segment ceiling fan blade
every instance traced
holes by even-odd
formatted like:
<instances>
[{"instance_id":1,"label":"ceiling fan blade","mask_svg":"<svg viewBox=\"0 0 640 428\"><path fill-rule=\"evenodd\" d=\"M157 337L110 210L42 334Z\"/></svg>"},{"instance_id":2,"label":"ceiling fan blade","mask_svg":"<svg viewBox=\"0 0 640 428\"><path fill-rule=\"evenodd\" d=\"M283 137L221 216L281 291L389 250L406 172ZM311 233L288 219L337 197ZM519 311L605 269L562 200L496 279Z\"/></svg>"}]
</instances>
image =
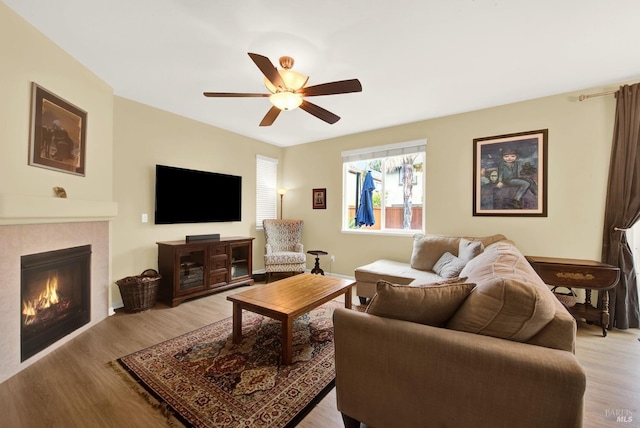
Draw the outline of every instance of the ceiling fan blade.
<instances>
[{"instance_id":1,"label":"ceiling fan blade","mask_svg":"<svg viewBox=\"0 0 640 428\"><path fill-rule=\"evenodd\" d=\"M259 126L268 126L272 125L276 118L277 118L281 111L280 109L274 106L271 107L271 108L264 117Z\"/></svg>"},{"instance_id":2,"label":"ceiling fan blade","mask_svg":"<svg viewBox=\"0 0 640 428\"><path fill-rule=\"evenodd\" d=\"M361 92L362 88L360 81L356 79L338 81L315 85L303 88L296 92L304 96L313 96L328 95L348 93Z\"/></svg>"},{"instance_id":3,"label":"ceiling fan blade","mask_svg":"<svg viewBox=\"0 0 640 428\"><path fill-rule=\"evenodd\" d=\"M204 96L209 97L268 97L272 94L247 93L239 93L217 92L203 92Z\"/></svg>"},{"instance_id":4,"label":"ceiling fan blade","mask_svg":"<svg viewBox=\"0 0 640 428\"><path fill-rule=\"evenodd\" d=\"M341 118L325 109L307 101L303 100L300 108L322 120L330 124L334 124Z\"/></svg>"},{"instance_id":5,"label":"ceiling fan blade","mask_svg":"<svg viewBox=\"0 0 640 428\"><path fill-rule=\"evenodd\" d=\"M266 57L258 54L252 53L247 53L251 58L268 80L277 88L287 89L279 73L270 60Z\"/></svg>"}]
</instances>

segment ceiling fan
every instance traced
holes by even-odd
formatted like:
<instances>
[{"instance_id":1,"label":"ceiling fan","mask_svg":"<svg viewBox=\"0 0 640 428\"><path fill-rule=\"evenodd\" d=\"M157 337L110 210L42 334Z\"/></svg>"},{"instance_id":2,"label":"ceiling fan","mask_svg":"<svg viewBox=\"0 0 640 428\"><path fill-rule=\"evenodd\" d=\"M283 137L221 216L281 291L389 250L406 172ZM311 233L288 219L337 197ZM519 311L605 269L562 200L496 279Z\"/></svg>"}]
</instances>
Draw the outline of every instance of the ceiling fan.
<instances>
[{"instance_id":1,"label":"ceiling fan","mask_svg":"<svg viewBox=\"0 0 640 428\"><path fill-rule=\"evenodd\" d=\"M293 58L286 56L280 57L279 62L282 69L278 70L267 57L253 53L247 53L264 75L264 83L270 93L239 93L217 92L204 92L204 96L209 97L268 97L273 105L261 121L260 126L271 126L282 110L291 110L298 107L320 119L330 124L336 123L340 117L319 106L305 100L304 97L349 93L362 91L362 86L358 79L341 80L312 86L305 86L309 78L291 69L294 63Z\"/></svg>"}]
</instances>

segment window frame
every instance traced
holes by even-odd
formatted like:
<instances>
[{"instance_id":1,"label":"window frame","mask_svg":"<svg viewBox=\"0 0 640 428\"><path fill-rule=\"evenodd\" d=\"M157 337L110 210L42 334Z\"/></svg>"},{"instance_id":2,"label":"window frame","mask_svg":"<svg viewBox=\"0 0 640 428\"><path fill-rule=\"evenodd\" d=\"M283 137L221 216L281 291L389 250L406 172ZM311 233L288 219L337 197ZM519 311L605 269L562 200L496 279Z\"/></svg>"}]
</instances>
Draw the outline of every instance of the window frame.
<instances>
[{"instance_id":1,"label":"window frame","mask_svg":"<svg viewBox=\"0 0 640 428\"><path fill-rule=\"evenodd\" d=\"M425 169L426 159L426 139L422 139L404 142L389 144L352 150L342 151L343 171L342 208L341 215L341 232L345 233L366 234L373 234L409 236L419 233L424 233L425 228L426 194L426 173ZM422 188L422 192L419 196L422 201L422 210L421 229L387 229L382 225L381 229L355 228L349 228L351 217L349 214L349 196L348 192L354 190L349 188L349 183L348 176L350 163L406 155L414 154L421 153L423 157ZM384 179L380 190L384 196L385 188L393 184L386 179ZM383 196L383 207L386 202Z\"/></svg>"}]
</instances>

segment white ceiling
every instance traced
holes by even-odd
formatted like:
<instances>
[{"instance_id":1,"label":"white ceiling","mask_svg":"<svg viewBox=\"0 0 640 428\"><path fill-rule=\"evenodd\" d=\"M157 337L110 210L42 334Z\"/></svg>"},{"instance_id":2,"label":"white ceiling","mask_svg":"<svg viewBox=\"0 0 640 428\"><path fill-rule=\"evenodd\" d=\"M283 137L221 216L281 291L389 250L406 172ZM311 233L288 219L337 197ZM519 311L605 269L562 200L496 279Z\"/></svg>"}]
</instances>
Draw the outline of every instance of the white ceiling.
<instances>
[{"instance_id":1,"label":"white ceiling","mask_svg":"<svg viewBox=\"0 0 640 428\"><path fill-rule=\"evenodd\" d=\"M321 1L301 0L1 0L110 85L117 95L279 146L288 146L570 91L628 81L640 77L640 55L638 51L640 6L639 0L325 0ZM343 118L332 126L299 109L282 113L271 127L257 126L271 106L267 98L204 98L202 92L265 92L261 73L246 52L266 54L276 66L280 55L295 57L294 70L310 76L309 85L358 77L363 87L362 93L314 97L311 101Z\"/></svg>"}]
</instances>

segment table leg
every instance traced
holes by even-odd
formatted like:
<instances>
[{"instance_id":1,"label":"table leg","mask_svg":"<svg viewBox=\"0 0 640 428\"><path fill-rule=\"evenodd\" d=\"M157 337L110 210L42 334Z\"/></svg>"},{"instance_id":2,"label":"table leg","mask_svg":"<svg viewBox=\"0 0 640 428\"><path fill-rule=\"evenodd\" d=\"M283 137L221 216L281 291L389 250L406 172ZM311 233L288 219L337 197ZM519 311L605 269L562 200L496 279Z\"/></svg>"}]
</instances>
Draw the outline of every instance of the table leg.
<instances>
[{"instance_id":1,"label":"table leg","mask_svg":"<svg viewBox=\"0 0 640 428\"><path fill-rule=\"evenodd\" d=\"M237 344L242 341L242 309L239 303L233 302L233 332L232 341Z\"/></svg>"},{"instance_id":2,"label":"table leg","mask_svg":"<svg viewBox=\"0 0 640 428\"><path fill-rule=\"evenodd\" d=\"M602 301L601 306L602 304L601 324L603 329L603 336L606 336L608 327L610 323L609 304L609 290L603 290L599 292L602 294L601 301Z\"/></svg>"},{"instance_id":3,"label":"table leg","mask_svg":"<svg viewBox=\"0 0 640 428\"><path fill-rule=\"evenodd\" d=\"M289 318L281 322L282 338L282 364L287 365L292 364L293 344L293 318Z\"/></svg>"},{"instance_id":4,"label":"table leg","mask_svg":"<svg viewBox=\"0 0 640 428\"><path fill-rule=\"evenodd\" d=\"M315 264L313 269L311 271L312 274L320 274L324 276L324 272L320 267L319 260L319 256L316 256L315 260Z\"/></svg>"},{"instance_id":5,"label":"table leg","mask_svg":"<svg viewBox=\"0 0 640 428\"><path fill-rule=\"evenodd\" d=\"M345 308L350 309L352 308L352 290L353 286L350 287L349 286L345 294Z\"/></svg>"}]
</instances>

